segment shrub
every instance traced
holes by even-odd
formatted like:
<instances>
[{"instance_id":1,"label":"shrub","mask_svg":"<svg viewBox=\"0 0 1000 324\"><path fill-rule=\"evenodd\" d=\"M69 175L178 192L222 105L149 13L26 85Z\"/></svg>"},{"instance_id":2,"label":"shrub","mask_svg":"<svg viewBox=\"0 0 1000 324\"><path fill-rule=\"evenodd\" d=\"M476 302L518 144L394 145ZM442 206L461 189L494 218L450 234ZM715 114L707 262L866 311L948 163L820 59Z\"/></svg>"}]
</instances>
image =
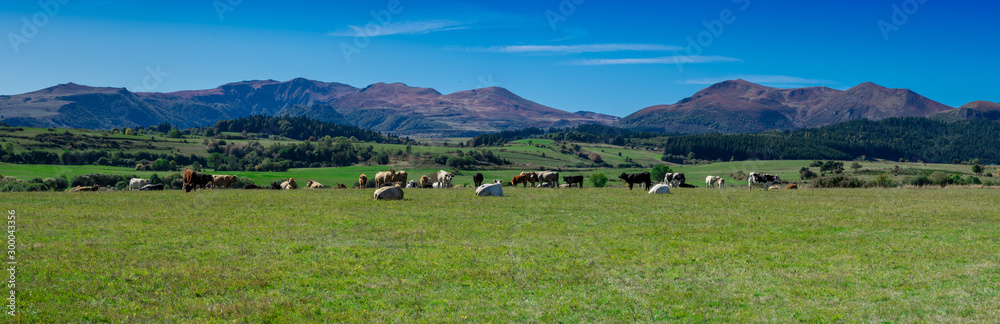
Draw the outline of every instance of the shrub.
<instances>
[{"instance_id":1,"label":"shrub","mask_svg":"<svg viewBox=\"0 0 1000 324\"><path fill-rule=\"evenodd\" d=\"M118 183L123 181L127 183L131 178L135 178L135 175L130 175L126 176L100 173L89 173L91 174L86 174L75 176L70 180L70 186L74 187L83 186L90 186L97 185L103 187L110 187L114 186Z\"/></svg>"},{"instance_id":2,"label":"shrub","mask_svg":"<svg viewBox=\"0 0 1000 324\"><path fill-rule=\"evenodd\" d=\"M183 178L180 173L171 174L163 177L162 182L166 188L171 189L181 189L183 186Z\"/></svg>"},{"instance_id":3,"label":"shrub","mask_svg":"<svg viewBox=\"0 0 1000 324\"><path fill-rule=\"evenodd\" d=\"M120 181L115 184L114 189L115 190L119 191L124 190L127 188L128 188L129 183L125 181Z\"/></svg>"},{"instance_id":4,"label":"shrub","mask_svg":"<svg viewBox=\"0 0 1000 324\"><path fill-rule=\"evenodd\" d=\"M893 182L888 175L888 174L884 173L880 174L874 179L872 184L877 187L886 188L894 186Z\"/></svg>"},{"instance_id":5,"label":"shrub","mask_svg":"<svg viewBox=\"0 0 1000 324\"><path fill-rule=\"evenodd\" d=\"M239 177L236 183L231 186L231 188L240 189L244 188L246 186L251 185L255 185L255 184L252 180L247 177L243 176L244 177Z\"/></svg>"},{"instance_id":6,"label":"shrub","mask_svg":"<svg viewBox=\"0 0 1000 324\"><path fill-rule=\"evenodd\" d=\"M655 182L662 181L667 173L673 173L672 169L666 165L657 165L653 167L651 174L651 179Z\"/></svg>"},{"instance_id":7,"label":"shrub","mask_svg":"<svg viewBox=\"0 0 1000 324\"><path fill-rule=\"evenodd\" d=\"M47 178L42 181L45 186L46 190L63 190L69 188L69 182L65 178L60 177L56 178Z\"/></svg>"},{"instance_id":8,"label":"shrub","mask_svg":"<svg viewBox=\"0 0 1000 324\"><path fill-rule=\"evenodd\" d=\"M818 188L862 188L867 186L866 182L860 179L838 175L835 176L819 178L815 183L814 186Z\"/></svg>"},{"instance_id":9,"label":"shrub","mask_svg":"<svg viewBox=\"0 0 1000 324\"><path fill-rule=\"evenodd\" d=\"M809 169L806 168L800 172L800 178L803 180L815 179L819 176L814 172Z\"/></svg>"},{"instance_id":10,"label":"shrub","mask_svg":"<svg viewBox=\"0 0 1000 324\"><path fill-rule=\"evenodd\" d=\"M593 187L598 188L602 188L606 186L609 178L602 173L598 173L590 176L589 179L593 186Z\"/></svg>"},{"instance_id":11,"label":"shrub","mask_svg":"<svg viewBox=\"0 0 1000 324\"><path fill-rule=\"evenodd\" d=\"M950 176L946 173L942 172L933 172L928 178L931 182L931 184L938 185L944 187L948 185Z\"/></svg>"},{"instance_id":12,"label":"shrub","mask_svg":"<svg viewBox=\"0 0 1000 324\"><path fill-rule=\"evenodd\" d=\"M906 184L914 186L921 187L931 185L934 183L926 176L919 176L917 177L910 178L906 180Z\"/></svg>"}]
</instances>

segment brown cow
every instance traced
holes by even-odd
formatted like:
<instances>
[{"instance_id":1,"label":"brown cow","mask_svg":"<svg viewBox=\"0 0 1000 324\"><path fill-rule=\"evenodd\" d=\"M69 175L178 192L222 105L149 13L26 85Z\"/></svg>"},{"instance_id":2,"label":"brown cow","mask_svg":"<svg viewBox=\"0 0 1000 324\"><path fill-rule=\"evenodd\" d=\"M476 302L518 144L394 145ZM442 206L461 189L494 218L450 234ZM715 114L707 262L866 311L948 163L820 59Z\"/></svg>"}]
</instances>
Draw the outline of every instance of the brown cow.
<instances>
[{"instance_id":1,"label":"brown cow","mask_svg":"<svg viewBox=\"0 0 1000 324\"><path fill-rule=\"evenodd\" d=\"M792 183L786 187L786 190L793 190L798 189L798 187L796 183Z\"/></svg>"},{"instance_id":2,"label":"brown cow","mask_svg":"<svg viewBox=\"0 0 1000 324\"><path fill-rule=\"evenodd\" d=\"M521 172L522 177L523 176L527 176L526 181L531 183L531 187L535 187L537 182L539 181L538 178L538 173L534 172Z\"/></svg>"},{"instance_id":3,"label":"brown cow","mask_svg":"<svg viewBox=\"0 0 1000 324\"><path fill-rule=\"evenodd\" d=\"M92 191L99 191L99 186L97 185L92 185L94 186L86 187L82 186L80 187L76 187L72 189L73 192Z\"/></svg>"},{"instance_id":4,"label":"brown cow","mask_svg":"<svg viewBox=\"0 0 1000 324\"><path fill-rule=\"evenodd\" d=\"M213 175L212 188L218 187L229 188L233 184L237 183L238 181L237 177L232 175Z\"/></svg>"},{"instance_id":5,"label":"brown cow","mask_svg":"<svg viewBox=\"0 0 1000 324\"><path fill-rule=\"evenodd\" d=\"M527 187L527 185L529 181L529 176L527 175L517 175L519 176L514 176L511 181L512 185L512 186L516 187L519 184L523 184L523 187Z\"/></svg>"},{"instance_id":6,"label":"brown cow","mask_svg":"<svg viewBox=\"0 0 1000 324\"><path fill-rule=\"evenodd\" d=\"M420 179L420 188L430 188L431 184L430 178L427 176L422 176Z\"/></svg>"},{"instance_id":7,"label":"brown cow","mask_svg":"<svg viewBox=\"0 0 1000 324\"><path fill-rule=\"evenodd\" d=\"M309 188L316 189L321 189L325 187L320 183L312 180L309 180L307 184L308 189Z\"/></svg>"},{"instance_id":8,"label":"brown cow","mask_svg":"<svg viewBox=\"0 0 1000 324\"><path fill-rule=\"evenodd\" d=\"M382 187L383 184L392 182L395 177L396 172L393 168L387 171L378 172L375 177L375 183L376 187Z\"/></svg>"},{"instance_id":9,"label":"brown cow","mask_svg":"<svg viewBox=\"0 0 1000 324\"><path fill-rule=\"evenodd\" d=\"M345 184L339 183L336 188L337 189L347 189L347 186Z\"/></svg>"},{"instance_id":10,"label":"brown cow","mask_svg":"<svg viewBox=\"0 0 1000 324\"><path fill-rule=\"evenodd\" d=\"M212 175L204 174L200 174L192 170L188 169L183 174L183 188L185 192L189 192L194 189L198 187L203 187L209 185L214 180Z\"/></svg>"},{"instance_id":11,"label":"brown cow","mask_svg":"<svg viewBox=\"0 0 1000 324\"><path fill-rule=\"evenodd\" d=\"M359 185L358 189L365 189L367 185L368 179L366 175L365 174L361 174L363 175L360 175L358 183L359 183Z\"/></svg>"}]
</instances>

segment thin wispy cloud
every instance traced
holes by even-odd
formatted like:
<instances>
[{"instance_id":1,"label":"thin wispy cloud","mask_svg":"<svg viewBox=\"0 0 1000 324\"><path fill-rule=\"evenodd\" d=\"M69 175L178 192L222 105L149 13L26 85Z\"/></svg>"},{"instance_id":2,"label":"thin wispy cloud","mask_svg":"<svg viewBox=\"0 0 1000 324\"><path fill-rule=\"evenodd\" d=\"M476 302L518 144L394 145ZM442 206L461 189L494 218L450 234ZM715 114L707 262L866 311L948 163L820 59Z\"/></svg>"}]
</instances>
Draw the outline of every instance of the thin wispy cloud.
<instances>
[{"instance_id":1,"label":"thin wispy cloud","mask_svg":"<svg viewBox=\"0 0 1000 324\"><path fill-rule=\"evenodd\" d=\"M634 58L612 59L595 59L579 60L566 63L570 65L592 66L615 65L631 65L654 64L695 64L718 63L723 63L742 62L742 60L735 58L720 56L666 56L668 57L648 58Z\"/></svg>"},{"instance_id":2,"label":"thin wispy cloud","mask_svg":"<svg viewBox=\"0 0 1000 324\"><path fill-rule=\"evenodd\" d=\"M781 75L739 75L723 77L711 78L690 79L681 81L678 83L696 85L710 85L729 80L742 79L751 82L761 84L798 86L799 85L818 85L837 84L833 81L817 79L810 79L798 77Z\"/></svg>"},{"instance_id":3,"label":"thin wispy cloud","mask_svg":"<svg viewBox=\"0 0 1000 324\"><path fill-rule=\"evenodd\" d=\"M410 21L380 25L375 24L366 26L349 25L346 29L328 33L327 36L342 37L351 37L360 36L373 37L397 35L416 35L453 30L465 29L469 28L468 23L465 23L452 20L443 19L441 20Z\"/></svg>"},{"instance_id":4,"label":"thin wispy cloud","mask_svg":"<svg viewBox=\"0 0 1000 324\"><path fill-rule=\"evenodd\" d=\"M464 48L464 50L474 52L501 53L524 54L569 54L592 53L620 52L627 51L653 52L676 51L684 49L678 46L655 44L581 44L579 45L519 45L503 46Z\"/></svg>"}]
</instances>

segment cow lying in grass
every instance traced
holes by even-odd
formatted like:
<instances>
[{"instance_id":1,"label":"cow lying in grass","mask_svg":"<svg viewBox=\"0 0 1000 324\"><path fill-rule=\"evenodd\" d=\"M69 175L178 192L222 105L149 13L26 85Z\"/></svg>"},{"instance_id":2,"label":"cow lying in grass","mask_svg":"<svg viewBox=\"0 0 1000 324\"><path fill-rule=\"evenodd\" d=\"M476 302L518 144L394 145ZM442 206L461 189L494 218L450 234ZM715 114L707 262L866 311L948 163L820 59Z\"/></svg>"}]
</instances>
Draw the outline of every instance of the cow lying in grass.
<instances>
[{"instance_id":1,"label":"cow lying in grass","mask_svg":"<svg viewBox=\"0 0 1000 324\"><path fill-rule=\"evenodd\" d=\"M476 192L477 196L492 196L499 197L503 196L503 192L502 187L501 180L495 180L493 184L484 184L476 188Z\"/></svg>"},{"instance_id":2,"label":"cow lying in grass","mask_svg":"<svg viewBox=\"0 0 1000 324\"><path fill-rule=\"evenodd\" d=\"M384 187L377 189L374 193L374 200L404 200L404 192L400 187L396 186L390 186L388 187Z\"/></svg>"},{"instance_id":3,"label":"cow lying in grass","mask_svg":"<svg viewBox=\"0 0 1000 324\"><path fill-rule=\"evenodd\" d=\"M282 182L280 185L281 189L286 190L293 190L298 189L297 183L295 182L294 178L291 178L286 181Z\"/></svg>"}]
</instances>

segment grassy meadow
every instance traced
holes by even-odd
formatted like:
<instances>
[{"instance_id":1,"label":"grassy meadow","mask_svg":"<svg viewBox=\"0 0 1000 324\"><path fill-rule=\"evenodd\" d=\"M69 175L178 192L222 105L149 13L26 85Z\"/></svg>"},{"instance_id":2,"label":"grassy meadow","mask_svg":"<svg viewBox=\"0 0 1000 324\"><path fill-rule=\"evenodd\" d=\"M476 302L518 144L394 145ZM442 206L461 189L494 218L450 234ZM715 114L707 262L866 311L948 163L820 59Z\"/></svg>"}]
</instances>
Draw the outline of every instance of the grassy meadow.
<instances>
[{"instance_id":1,"label":"grassy meadow","mask_svg":"<svg viewBox=\"0 0 1000 324\"><path fill-rule=\"evenodd\" d=\"M18 314L13 323L93 322L608 322L664 321L805 322L988 322L1000 317L1000 230L997 209L1000 189L887 189L769 191L678 189L669 195L653 195L621 188L527 189L505 188L505 198L475 198L472 189L406 190L405 201L373 201L371 190L319 190L273 191L218 190L194 192L3 193L0 198L1 207L18 211Z\"/></svg>"}]
</instances>

